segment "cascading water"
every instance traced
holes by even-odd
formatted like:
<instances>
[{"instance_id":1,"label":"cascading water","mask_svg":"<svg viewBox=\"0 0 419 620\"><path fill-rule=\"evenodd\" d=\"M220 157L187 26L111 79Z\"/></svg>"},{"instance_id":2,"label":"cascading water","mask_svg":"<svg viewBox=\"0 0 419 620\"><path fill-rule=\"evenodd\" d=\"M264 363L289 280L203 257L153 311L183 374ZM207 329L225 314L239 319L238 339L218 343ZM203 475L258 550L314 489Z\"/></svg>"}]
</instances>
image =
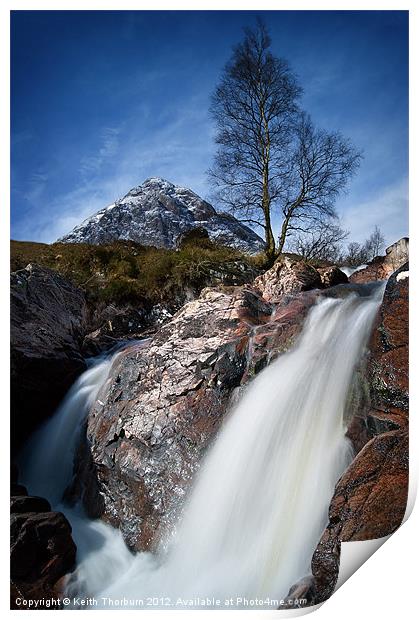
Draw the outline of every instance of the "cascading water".
<instances>
[{"instance_id":1,"label":"cascading water","mask_svg":"<svg viewBox=\"0 0 419 620\"><path fill-rule=\"evenodd\" d=\"M101 387L107 379L111 365L110 357L101 357L90 361L90 366L76 381L70 389L54 416L36 431L26 446L19 464L21 476L31 493L48 498L54 507L61 502L65 490L72 478L74 454L81 427L89 409L97 397Z\"/></svg>"},{"instance_id":2,"label":"cascading water","mask_svg":"<svg viewBox=\"0 0 419 620\"><path fill-rule=\"evenodd\" d=\"M255 378L236 407L228 416L197 477L176 536L166 553L163 549L155 557L148 553L131 554L125 546L119 532L101 522L89 521L80 513L66 513L72 523L78 551L78 566L68 586L69 592L98 597L106 608L105 598L136 600L148 597L163 597L179 609L179 599L193 601L184 604L188 608L199 605L199 599L207 598L236 601L228 607L241 607L240 598L276 599L285 597L291 585L310 572L310 559L327 521L327 510L336 482L351 460L351 447L345 436L344 411L354 372L364 350L382 294L381 286L369 297L350 296L345 299L323 299L310 312L297 346L276 360ZM30 489L52 498L48 488L52 472L60 468L60 458L53 462L60 450L51 458L52 428L56 446L62 445L65 421L78 392L86 385L88 373L97 372L95 388L79 400L81 418L106 379L109 368L100 364L81 377L56 415L38 436L38 447L31 450L32 472L24 478ZM68 472L60 478L62 496Z\"/></svg>"},{"instance_id":3,"label":"cascading water","mask_svg":"<svg viewBox=\"0 0 419 620\"><path fill-rule=\"evenodd\" d=\"M367 267L369 265L365 264L361 264L363 265L355 266L356 267L346 266L340 267L340 270L347 275L348 278L355 273Z\"/></svg>"}]
</instances>

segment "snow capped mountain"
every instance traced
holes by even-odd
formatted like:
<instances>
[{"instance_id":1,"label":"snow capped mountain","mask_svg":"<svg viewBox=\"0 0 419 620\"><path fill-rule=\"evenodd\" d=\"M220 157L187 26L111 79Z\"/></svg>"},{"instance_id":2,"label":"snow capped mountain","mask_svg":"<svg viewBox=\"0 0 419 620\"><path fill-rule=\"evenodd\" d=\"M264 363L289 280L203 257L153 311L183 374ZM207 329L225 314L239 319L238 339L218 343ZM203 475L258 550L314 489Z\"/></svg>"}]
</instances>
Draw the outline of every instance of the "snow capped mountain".
<instances>
[{"instance_id":1,"label":"snow capped mountain","mask_svg":"<svg viewBox=\"0 0 419 620\"><path fill-rule=\"evenodd\" d=\"M152 245L157 247L174 248L179 235L193 228L202 227L208 231L211 240L249 253L256 253L263 250L264 242L255 232L227 213L217 213L213 207L189 189L175 185L161 178L149 178L142 184L130 190L124 197L93 215L74 228L71 232L58 240L59 242L100 244L118 240L130 240L146 245Z\"/></svg>"}]
</instances>

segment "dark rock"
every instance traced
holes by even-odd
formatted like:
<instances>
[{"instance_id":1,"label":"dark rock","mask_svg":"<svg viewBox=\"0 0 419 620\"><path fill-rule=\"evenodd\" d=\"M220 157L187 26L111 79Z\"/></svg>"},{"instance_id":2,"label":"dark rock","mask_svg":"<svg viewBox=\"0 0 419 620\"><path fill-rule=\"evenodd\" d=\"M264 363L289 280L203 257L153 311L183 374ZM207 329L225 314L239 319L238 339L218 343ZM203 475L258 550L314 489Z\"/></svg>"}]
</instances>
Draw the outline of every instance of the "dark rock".
<instances>
[{"instance_id":1,"label":"dark rock","mask_svg":"<svg viewBox=\"0 0 419 620\"><path fill-rule=\"evenodd\" d=\"M279 607L279 609L296 609L306 607L315 604L316 590L314 577L311 575L307 575L301 579L291 587L287 595L284 600L284 604Z\"/></svg>"},{"instance_id":2,"label":"dark rock","mask_svg":"<svg viewBox=\"0 0 419 620\"><path fill-rule=\"evenodd\" d=\"M11 274L11 364L12 444L15 449L34 429L39 423L52 414L75 379L85 368L85 363L80 352L80 348L86 324L87 309L84 294L61 275L49 269L30 264L26 268Z\"/></svg>"},{"instance_id":3,"label":"dark rock","mask_svg":"<svg viewBox=\"0 0 419 620\"><path fill-rule=\"evenodd\" d=\"M325 288L332 287L341 284L345 284L348 282L348 278L346 274L340 270L337 266L333 265L331 266L322 268L318 268L317 271L319 272L322 284Z\"/></svg>"},{"instance_id":4,"label":"dark rock","mask_svg":"<svg viewBox=\"0 0 419 620\"><path fill-rule=\"evenodd\" d=\"M11 546L10 550L12 591L12 608L16 608L16 597L28 599L39 600L52 597L57 595L57 584L74 566L76 554L76 547L71 536L71 527L64 515L60 513L48 511L42 512L24 512L18 511L11 514ZM48 506L48 502L39 498L24 498L28 502L27 507L39 508ZM22 498L12 498L20 501Z\"/></svg>"},{"instance_id":5,"label":"dark rock","mask_svg":"<svg viewBox=\"0 0 419 620\"><path fill-rule=\"evenodd\" d=\"M10 501L10 510L11 514L23 513L36 512L46 512L51 511L51 507L48 501L42 497L21 495L11 496Z\"/></svg>"},{"instance_id":6,"label":"dark rock","mask_svg":"<svg viewBox=\"0 0 419 620\"><path fill-rule=\"evenodd\" d=\"M387 283L382 303L372 333L370 344L370 354L365 368L359 370L360 382L367 397L350 403L355 412L348 430L348 434L358 454L338 483L329 510L329 523L312 558L312 569L315 580L315 602L326 600L332 593L338 577L341 541L368 540L389 535L401 524L405 512L408 488L408 264L405 264L392 275Z\"/></svg>"}]
</instances>

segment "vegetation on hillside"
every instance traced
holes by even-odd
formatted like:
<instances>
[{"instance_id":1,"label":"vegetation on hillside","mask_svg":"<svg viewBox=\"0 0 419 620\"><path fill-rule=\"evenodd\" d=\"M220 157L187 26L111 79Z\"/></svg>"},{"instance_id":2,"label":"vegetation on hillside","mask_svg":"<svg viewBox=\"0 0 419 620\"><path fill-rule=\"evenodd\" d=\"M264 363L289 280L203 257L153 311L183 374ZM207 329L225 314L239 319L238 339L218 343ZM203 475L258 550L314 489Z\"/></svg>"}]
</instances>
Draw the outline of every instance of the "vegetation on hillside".
<instances>
[{"instance_id":1,"label":"vegetation on hillside","mask_svg":"<svg viewBox=\"0 0 419 620\"><path fill-rule=\"evenodd\" d=\"M141 305L169 302L189 289L194 293L213 282L221 281L229 284L240 283L252 280L263 263L263 257L250 257L230 248L216 245L208 239L186 239L179 249L174 250L142 246L130 241L119 241L104 245L54 243L50 245L42 243L11 241L11 267L12 271L24 268L31 262L56 270L84 290L92 301L101 300L108 302L141 302Z\"/></svg>"}]
</instances>

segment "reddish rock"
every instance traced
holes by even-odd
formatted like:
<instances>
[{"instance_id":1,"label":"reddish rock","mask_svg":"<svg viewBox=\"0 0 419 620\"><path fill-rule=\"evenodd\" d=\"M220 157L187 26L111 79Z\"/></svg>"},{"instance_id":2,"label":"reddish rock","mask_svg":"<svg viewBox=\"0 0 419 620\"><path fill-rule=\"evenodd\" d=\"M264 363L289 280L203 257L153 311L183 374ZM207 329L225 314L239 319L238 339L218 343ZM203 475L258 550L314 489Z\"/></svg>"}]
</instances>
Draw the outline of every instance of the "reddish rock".
<instances>
[{"instance_id":1,"label":"reddish rock","mask_svg":"<svg viewBox=\"0 0 419 620\"><path fill-rule=\"evenodd\" d=\"M358 407L347 432L358 454L338 483L329 510L329 523L313 556L312 568L315 579L315 603L330 597L338 578L341 541L366 540L382 537L391 534L401 524L406 507L408 488L408 265L405 264L392 275L388 281L372 334L370 344L370 353L365 369L360 371L361 379L366 394L362 403L358 400Z\"/></svg>"},{"instance_id":2,"label":"reddish rock","mask_svg":"<svg viewBox=\"0 0 419 620\"><path fill-rule=\"evenodd\" d=\"M409 238L403 238L386 249L386 256L378 256L374 258L368 266L361 270L357 271L350 276L349 281L353 283L365 283L373 281L388 279L392 274L406 263L409 259Z\"/></svg>"},{"instance_id":3,"label":"reddish rock","mask_svg":"<svg viewBox=\"0 0 419 620\"><path fill-rule=\"evenodd\" d=\"M407 427L408 419L408 303L409 296L408 287L408 263L393 274L387 283L382 304L379 311L372 334L370 344L370 354L365 374L365 379L368 385L369 397L367 410L361 409L355 413L348 431L357 451L374 435L394 429Z\"/></svg>"},{"instance_id":4,"label":"reddish rock","mask_svg":"<svg viewBox=\"0 0 419 620\"><path fill-rule=\"evenodd\" d=\"M312 565L316 593L315 602L323 601L331 595L336 584L339 568L341 542L369 540L386 536L394 532L402 522L406 508L408 489L408 435L406 431L398 430L381 434L370 440L364 447L344 474L338 483L329 510L329 523L313 556Z\"/></svg>"}]
</instances>

